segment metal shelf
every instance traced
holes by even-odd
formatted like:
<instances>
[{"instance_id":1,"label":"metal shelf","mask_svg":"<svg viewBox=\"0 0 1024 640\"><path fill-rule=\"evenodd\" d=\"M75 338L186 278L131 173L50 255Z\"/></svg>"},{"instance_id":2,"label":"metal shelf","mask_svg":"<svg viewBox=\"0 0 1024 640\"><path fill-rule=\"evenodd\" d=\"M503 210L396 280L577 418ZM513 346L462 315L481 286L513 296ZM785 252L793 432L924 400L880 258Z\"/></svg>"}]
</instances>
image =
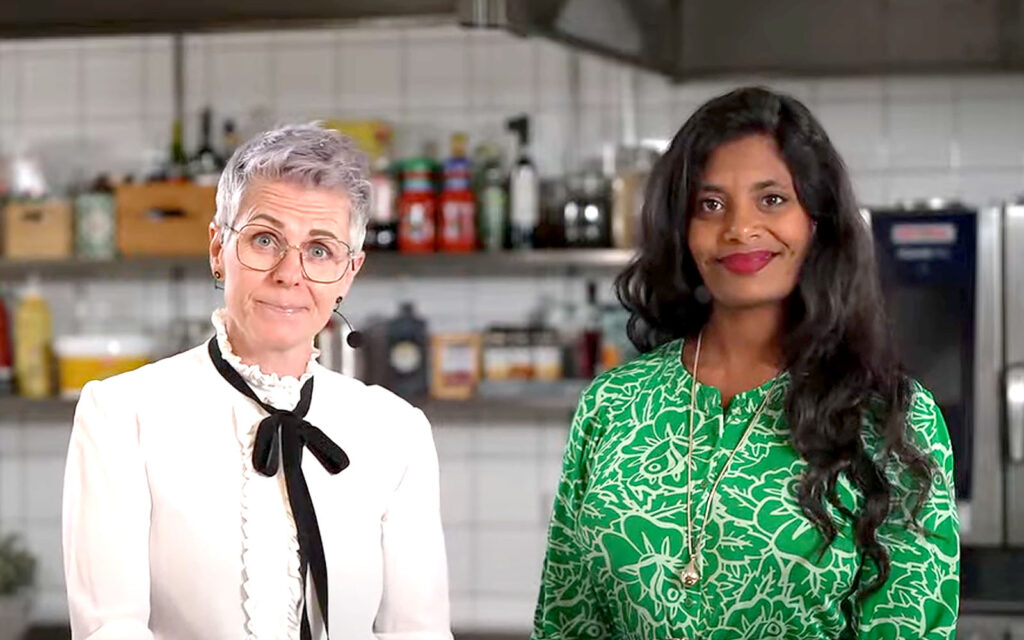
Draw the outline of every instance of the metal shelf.
<instances>
[{"instance_id":1,"label":"metal shelf","mask_svg":"<svg viewBox=\"0 0 1024 640\"><path fill-rule=\"evenodd\" d=\"M69 427L74 414L76 401L57 398L51 398L40 400L32 400L19 397L5 397L0 399L0 419L5 422L18 421L31 421L61 423L66 423Z\"/></svg>"},{"instance_id":2,"label":"metal shelf","mask_svg":"<svg viewBox=\"0 0 1024 640\"><path fill-rule=\"evenodd\" d=\"M14 260L6 259L0 260L0 280L7 281L22 279L31 274L37 274L44 279L49 280L109 278L158 278L178 274L196 276L208 275L210 271L209 260L204 257L147 257L143 258L127 258L112 260L99 260L76 258L61 260Z\"/></svg>"},{"instance_id":3,"label":"metal shelf","mask_svg":"<svg viewBox=\"0 0 1024 640\"><path fill-rule=\"evenodd\" d=\"M559 396L525 401L521 398L476 398L464 401L428 399L412 403L423 409L433 426L450 425L484 426L503 423L540 423L549 422L568 425L577 399L572 396ZM76 400L53 398L42 400L30 400L18 397L0 398L0 419L6 422L17 421L48 422L70 426L74 415Z\"/></svg>"},{"instance_id":4,"label":"metal shelf","mask_svg":"<svg viewBox=\"0 0 1024 640\"><path fill-rule=\"evenodd\" d=\"M545 249L539 250L486 253L408 255L397 253L369 252L360 278L433 277L507 277L586 274L613 275L623 268L632 256L632 250L612 249ZM157 278L171 276L208 277L210 268L208 258L204 256L188 257L135 257L112 260L71 259L63 260L0 260L0 281L14 281L35 273L46 279L133 278Z\"/></svg>"}]
</instances>

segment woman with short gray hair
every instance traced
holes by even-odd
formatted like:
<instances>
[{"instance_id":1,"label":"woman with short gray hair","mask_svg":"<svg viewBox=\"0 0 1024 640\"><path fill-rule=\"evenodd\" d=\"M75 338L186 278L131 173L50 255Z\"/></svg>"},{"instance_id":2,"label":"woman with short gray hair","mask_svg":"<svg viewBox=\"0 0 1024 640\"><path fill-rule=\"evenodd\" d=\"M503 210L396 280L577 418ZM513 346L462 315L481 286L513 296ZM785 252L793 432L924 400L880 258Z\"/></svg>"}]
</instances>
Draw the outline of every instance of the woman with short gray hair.
<instances>
[{"instance_id":1,"label":"woman with short gray hair","mask_svg":"<svg viewBox=\"0 0 1024 640\"><path fill-rule=\"evenodd\" d=\"M211 316L216 335L206 344L123 375L87 384L76 409L64 484L63 544L73 638L133 640L198 638L439 640L450 638L446 561L439 511L437 459L429 424L423 413L382 388L368 386L318 365L313 341L349 290L365 259L362 246L371 198L366 159L347 136L312 125L286 127L261 134L235 151L219 181L216 216L210 226L210 268L226 304Z\"/></svg>"}]
</instances>

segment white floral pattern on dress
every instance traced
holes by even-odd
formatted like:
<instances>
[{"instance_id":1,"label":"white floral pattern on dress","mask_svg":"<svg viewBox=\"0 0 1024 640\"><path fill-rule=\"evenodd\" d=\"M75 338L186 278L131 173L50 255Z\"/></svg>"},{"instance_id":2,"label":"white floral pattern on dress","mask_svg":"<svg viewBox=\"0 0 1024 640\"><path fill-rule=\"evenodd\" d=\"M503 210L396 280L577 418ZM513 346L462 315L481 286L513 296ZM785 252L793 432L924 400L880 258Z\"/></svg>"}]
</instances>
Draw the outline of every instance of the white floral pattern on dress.
<instances>
[{"instance_id":1,"label":"white floral pattern on dress","mask_svg":"<svg viewBox=\"0 0 1024 640\"><path fill-rule=\"evenodd\" d=\"M938 471L919 520L929 536L907 526L905 514L896 508L876 534L892 558L891 576L882 589L860 601L852 593L874 574L870 564L858 579L862 557L856 546L852 523L830 505L826 506L840 530L834 543L819 556L821 535L802 513L796 498L796 484L807 465L790 444L783 399L790 377L785 373L721 483L706 526L701 581L692 589L682 587L681 573L688 561L686 492L693 490L693 530L701 530L708 491L772 383L738 394L723 413L719 391L697 383L693 428L693 487L688 487L686 462L689 435L692 377L681 364L682 341L674 341L599 377L582 396L566 445L563 471L555 501L533 633L534 640L694 638L705 640L905 640L951 640L955 634L959 595L959 536L952 475L953 457L946 425L931 395L917 384L906 422L916 445L932 456ZM844 475L837 481L837 497L847 509L856 511L862 498ZM891 465L886 471L900 495L910 490L912 479L908 471ZM864 436L868 453L878 451L877 438Z\"/></svg>"}]
</instances>

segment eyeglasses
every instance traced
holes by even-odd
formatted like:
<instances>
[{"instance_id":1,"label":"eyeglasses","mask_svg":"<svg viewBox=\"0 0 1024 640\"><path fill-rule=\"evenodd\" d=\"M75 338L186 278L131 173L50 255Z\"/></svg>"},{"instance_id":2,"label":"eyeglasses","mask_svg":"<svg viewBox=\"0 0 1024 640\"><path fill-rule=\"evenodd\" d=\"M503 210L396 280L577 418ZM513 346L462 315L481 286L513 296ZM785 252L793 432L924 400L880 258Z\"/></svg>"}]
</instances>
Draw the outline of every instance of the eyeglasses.
<instances>
[{"instance_id":1,"label":"eyeglasses","mask_svg":"<svg viewBox=\"0 0 1024 640\"><path fill-rule=\"evenodd\" d=\"M337 282L345 276L351 264L354 252L348 244L334 238L322 237L309 239L298 245L290 245L281 232L271 227L259 224L248 224L239 229L226 227L238 235L236 242L236 254L240 263L250 269L264 272L274 270L283 260L289 249L297 249L303 274L310 281L325 284Z\"/></svg>"}]
</instances>

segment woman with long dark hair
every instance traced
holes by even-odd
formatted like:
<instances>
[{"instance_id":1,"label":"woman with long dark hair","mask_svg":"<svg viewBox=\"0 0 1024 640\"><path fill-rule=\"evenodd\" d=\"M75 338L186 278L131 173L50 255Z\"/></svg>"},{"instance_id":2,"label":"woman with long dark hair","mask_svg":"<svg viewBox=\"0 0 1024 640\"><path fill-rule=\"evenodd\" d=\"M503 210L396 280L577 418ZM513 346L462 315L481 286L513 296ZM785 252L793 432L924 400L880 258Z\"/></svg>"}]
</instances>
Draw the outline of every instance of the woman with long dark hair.
<instances>
[{"instance_id":1,"label":"woman with long dark hair","mask_svg":"<svg viewBox=\"0 0 1024 640\"><path fill-rule=\"evenodd\" d=\"M843 162L813 115L796 99L760 88L744 88L706 102L681 128L652 174L643 211L643 241L635 259L615 282L619 298L631 313L629 334L642 356L599 377L582 396L567 442L563 473L555 503L533 636L535 640L583 638L818 639L953 639L958 611L959 540L949 435L932 395L901 370L888 332L867 223L859 212Z\"/></svg>"}]
</instances>

